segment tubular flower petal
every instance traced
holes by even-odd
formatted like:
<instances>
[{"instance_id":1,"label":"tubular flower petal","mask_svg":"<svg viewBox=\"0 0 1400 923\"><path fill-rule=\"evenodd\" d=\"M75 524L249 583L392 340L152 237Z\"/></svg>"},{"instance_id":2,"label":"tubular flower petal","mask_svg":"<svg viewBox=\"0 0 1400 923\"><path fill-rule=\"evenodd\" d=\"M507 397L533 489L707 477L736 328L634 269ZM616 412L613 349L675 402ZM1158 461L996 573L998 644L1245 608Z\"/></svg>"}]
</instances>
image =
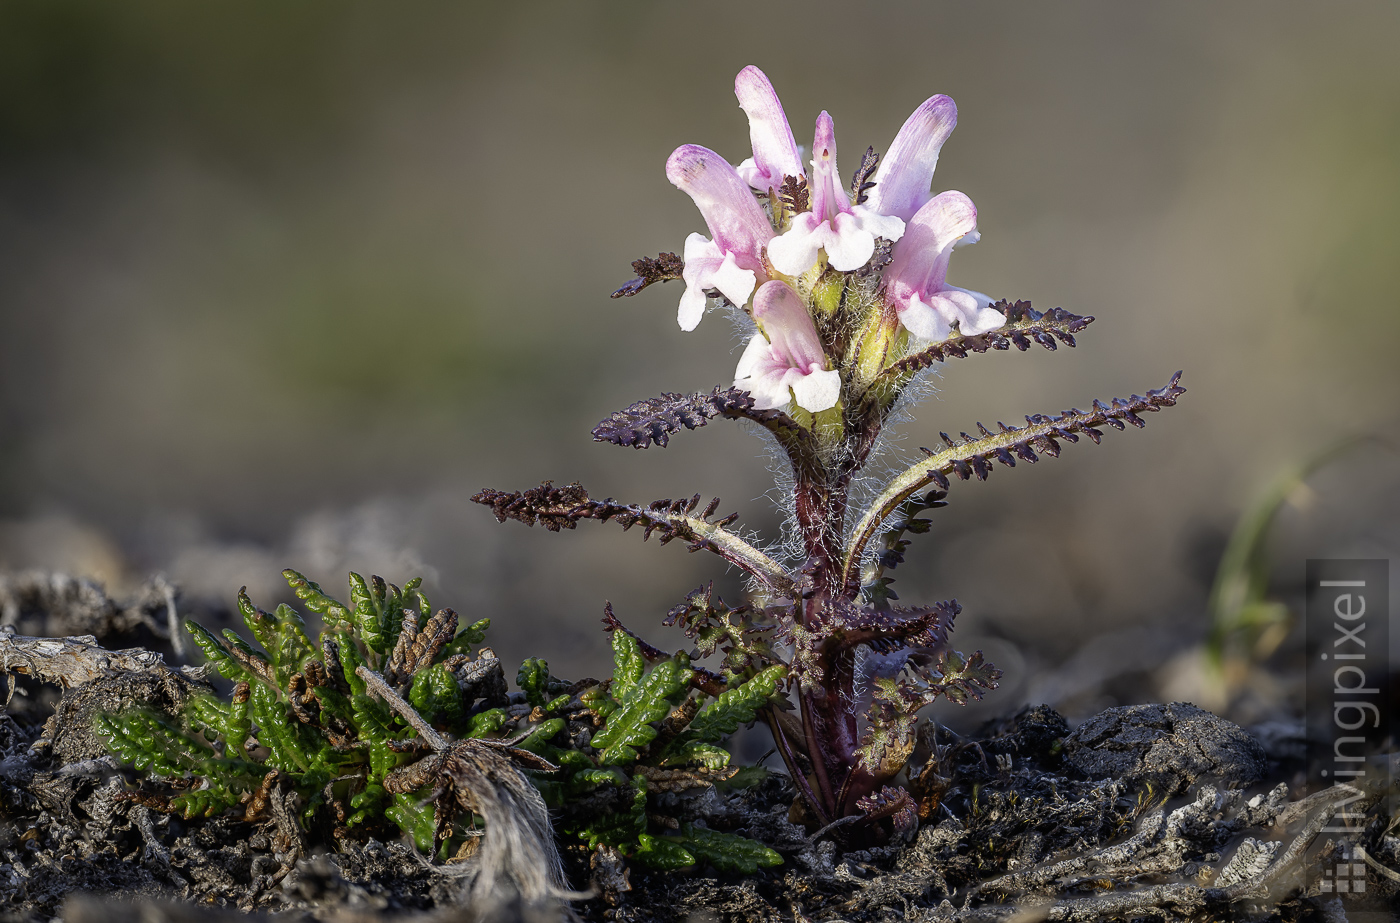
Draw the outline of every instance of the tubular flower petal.
<instances>
[{"instance_id":1,"label":"tubular flower petal","mask_svg":"<svg viewBox=\"0 0 1400 923\"><path fill-rule=\"evenodd\" d=\"M759 192L769 193L781 187L786 176L805 178L800 153L784 111L772 84L759 68L749 65L739 73L735 81L735 93L749 121L753 157L742 162L737 169L738 175Z\"/></svg>"},{"instance_id":2,"label":"tubular flower petal","mask_svg":"<svg viewBox=\"0 0 1400 923\"><path fill-rule=\"evenodd\" d=\"M839 399L841 384L839 372L826 369L827 360L806 306L790 287L781 281L770 281L759 287L754 296L753 315L760 328L750 341L736 369L735 387L749 391L755 399L757 409L785 408L793 398L799 406L813 414L834 407Z\"/></svg>"},{"instance_id":3,"label":"tubular flower petal","mask_svg":"<svg viewBox=\"0 0 1400 923\"><path fill-rule=\"evenodd\" d=\"M932 198L909 220L904 238L894 247L892 260L884 275L887 299L895 306L902 324L914 335L931 341L947 338L955 321L963 335L977 335L1005 324L1005 316L990 307L991 299L985 295L948 285L946 279L951 252L959 241L976 234L977 210L969 198L959 192L948 191Z\"/></svg>"},{"instance_id":4,"label":"tubular flower petal","mask_svg":"<svg viewBox=\"0 0 1400 923\"><path fill-rule=\"evenodd\" d=\"M866 202L867 207L883 215L893 216L909 221L932 196L930 188L941 149L956 125L957 111L953 99L943 95L935 95L926 101L906 120L873 177L875 184Z\"/></svg>"},{"instance_id":5,"label":"tubular flower petal","mask_svg":"<svg viewBox=\"0 0 1400 923\"><path fill-rule=\"evenodd\" d=\"M705 220L712 239L694 233L686 242L683 277L687 287L680 304L678 321L683 330L693 330L703 315L706 289L715 288L738 307L744 305L756 285L767 280L762 255L764 247L773 237L772 226L747 186L727 161L714 152L696 145L683 145L674 151L666 165L667 176L673 184L691 196Z\"/></svg>"},{"instance_id":6,"label":"tubular flower petal","mask_svg":"<svg viewBox=\"0 0 1400 923\"><path fill-rule=\"evenodd\" d=\"M904 233L904 220L883 214L865 205L852 205L840 184L833 121L824 110L817 119L813 148L813 172L810 183L811 211L794 216L789 230L769 244L769 258L774 268L787 275L799 275L816 264L819 250L825 250L831 266L840 271L853 271L864 265L873 255L876 236L897 241Z\"/></svg>"}]
</instances>

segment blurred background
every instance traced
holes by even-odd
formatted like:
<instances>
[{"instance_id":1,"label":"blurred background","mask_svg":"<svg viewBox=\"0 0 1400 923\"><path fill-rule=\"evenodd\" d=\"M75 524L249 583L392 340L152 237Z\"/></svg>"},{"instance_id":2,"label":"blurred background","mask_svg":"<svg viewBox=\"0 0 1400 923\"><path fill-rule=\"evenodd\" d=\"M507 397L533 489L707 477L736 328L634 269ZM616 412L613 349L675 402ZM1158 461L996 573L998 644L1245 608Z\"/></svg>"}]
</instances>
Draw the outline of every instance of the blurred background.
<instances>
[{"instance_id":1,"label":"blurred background","mask_svg":"<svg viewBox=\"0 0 1400 923\"><path fill-rule=\"evenodd\" d=\"M589 429L609 413L645 396L730 382L739 344L727 319L715 314L690 335L675 326L676 284L613 302L634 258L680 248L702 219L662 171L675 145L700 142L737 161L748 155L747 124L731 93L734 73L753 62L770 74L802 144L819 109L833 113L847 176L868 144L884 150L910 110L937 91L956 98L961 120L941 159L934 187L962 189L978 204L983 241L954 258L951 281L996 295L1097 316L1076 350L984 355L949 363L886 465L949 432L1155 388L1184 368L1182 405L1135 431L962 485L895 575L903 604L956 596L966 607L954 639L1001 665L1008 678L980 707L944 718L962 724L1044 700L1079 718L1110 704L1186 697L1252 722L1297 712L1298 595L1306 557L1394 557L1400 545L1400 465L1385 444L1366 443L1291 481L1288 471L1350 435L1390 436L1400 415L1400 5L1376 3L588 3L465 4L76 2L9 0L0 7L0 571L54 570L99 580L117 597L161 573L180 588L180 609L217 622L243 584L264 607L288 597L278 571L289 565L336 589L351 568L399 581L423 573L432 601L494 622L490 641L507 662L543 655L558 676L609 675L602 604L662 645L680 643L656 623L703 580L734 600L742 587L717 561L594 524L566 536L501 524L467 498L484 486L521 490L549 478L629 501L714 493L764 537L779 534L761 442L723 423L640 453L591 442ZM1242 515L1263 510L1267 526L1246 549L1254 587L1234 604L1211 603L1220 560Z\"/></svg>"}]
</instances>

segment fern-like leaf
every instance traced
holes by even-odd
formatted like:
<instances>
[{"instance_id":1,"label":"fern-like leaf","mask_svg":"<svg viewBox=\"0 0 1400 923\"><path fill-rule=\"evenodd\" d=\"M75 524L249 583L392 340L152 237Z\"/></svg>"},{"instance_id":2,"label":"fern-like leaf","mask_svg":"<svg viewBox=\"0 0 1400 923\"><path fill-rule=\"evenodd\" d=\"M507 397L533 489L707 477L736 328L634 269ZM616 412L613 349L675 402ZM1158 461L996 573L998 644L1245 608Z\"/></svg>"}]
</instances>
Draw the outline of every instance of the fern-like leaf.
<instances>
[{"instance_id":1,"label":"fern-like leaf","mask_svg":"<svg viewBox=\"0 0 1400 923\"><path fill-rule=\"evenodd\" d=\"M858 800L856 804L870 820L890 819L896 832L903 836L908 836L918 829L918 805L903 787L887 785L880 790Z\"/></svg>"},{"instance_id":2,"label":"fern-like leaf","mask_svg":"<svg viewBox=\"0 0 1400 923\"><path fill-rule=\"evenodd\" d=\"M711 392L686 395L669 393L637 402L623 410L614 413L595 427L592 434L595 441L642 449L654 444L665 447L670 436L684 428L693 430L707 424L709 420L721 414L738 416L752 411L754 400L748 392L718 386Z\"/></svg>"},{"instance_id":3,"label":"fern-like leaf","mask_svg":"<svg viewBox=\"0 0 1400 923\"><path fill-rule=\"evenodd\" d=\"M671 435L683 428L695 429L705 425L716 416L752 422L768 430L784 449L796 470L819 471L818 447L811 430L803 427L781 409L757 410L750 392L718 386L710 392L685 395L668 393L638 402L600 422L593 432L594 440L643 449L654 443L665 448Z\"/></svg>"},{"instance_id":4,"label":"fern-like leaf","mask_svg":"<svg viewBox=\"0 0 1400 923\"><path fill-rule=\"evenodd\" d=\"M880 158L872 146L862 156L861 161L853 175L851 186L851 198L853 204L863 204L868 198L868 190L877 185L869 179L874 173Z\"/></svg>"},{"instance_id":5,"label":"fern-like leaf","mask_svg":"<svg viewBox=\"0 0 1400 923\"><path fill-rule=\"evenodd\" d=\"M974 477L984 481L989 475L994 461L1013 468L1018 457L1030 464L1038 460L1037 451L1056 457L1062 449L1059 440L1075 442L1084 434L1097 444L1106 425L1121 430L1125 425L1146 426L1140 414L1174 406L1185 389L1179 386L1181 372L1177 372L1166 386L1124 399L1116 397L1109 405L1095 399L1092 411L1069 410L1053 416L1039 414L1027 416L1024 428L1000 424L997 433L978 423L979 437L962 434L961 442L942 434L947 447L942 451L922 450L930 457L896 476L874 500L854 531L845 555L844 584L850 595L858 591L861 565L866 546L887 519L912 495L933 485L944 491L950 485L949 474L964 480Z\"/></svg>"},{"instance_id":6,"label":"fern-like leaf","mask_svg":"<svg viewBox=\"0 0 1400 923\"><path fill-rule=\"evenodd\" d=\"M948 633L961 607L956 600L947 600L929 607L897 608L878 610L869 607L851 606L838 609L830 623L830 644L836 649L846 649L866 644L879 653L904 648L939 649L946 645Z\"/></svg>"},{"instance_id":7,"label":"fern-like leaf","mask_svg":"<svg viewBox=\"0 0 1400 923\"><path fill-rule=\"evenodd\" d=\"M1080 316L1058 307L1043 313L1036 311L1028 301L1009 302L1002 300L990 306L1006 315L1006 324L983 334L966 336L956 333L894 363L881 374L879 381L895 381L949 358L964 358L970 353L981 353L991 350L1005 351L1012 347L1025 352L1033 342L1054 351L1058 342L1071 347L1076 345L1074 334L1079 333L1096 319L1092 316Z\"/></svg>"},{"instance_id":8,"label":"fern-like leaf","mask_svg":"<svg viewBox=\"0 0 1400 923\"><path fill-rule=\"evenodd\" d=\"M867 602L878 609L891 600L899 599L897 594L889 587L893 579L884 576L885 571L892 569L902 562L910 542L904 537L907 533L922 534L928 531L932 524L931 520L918 517L921 512L946 506L947 491L935 488L925 492L917 493L904 501L893 515L886 521L877 552L867 564L861 575L861 585Z\"/></svg>"},{"instance_id":9,"label":"fern-like leaf","mask_svg":"<svg viewBox=\"0 0 1400 923\"><path fill-rule=\"evenodd\" d=\"M604 764L619 765L633 762L638 758L637 748L645 746L657 737L658 731L650 724L666 717L675 704L674 700L689 688L691 673L688 657L682 653L655 666L620 702L620 708L608 718L606 725L592 740L592 745L602 751L600 759Z\"/></svg>"},{"instance_id":10,"label":"fern-like leaf","mask_svg":"<svg viewBox=\"0 0 1400 923\"><path fill-rule=\"evenodd\" d=\"M550 531L575 528L580 520L616 521L626 530L636 525L642 525L644 540L657 533L662 545L677 539L684 540L689 551L708 550L738 566L779 592L787 591L793 584L784 567L725 528L737 519L737 512L717 521L710 521L720 501L716 498L698 515L693 514L701 497L676 500L658 500L645 507L617 503L610 498L600 501L591 499L584 488L577 483L558 488L547 480L540 487L520 492L508 492L486 489L473 496L473 501L490 507L499 522L511 519L530 525L540 524Z\"/></svg>"},{"instance_id":11,"label":"fern-like leaf","mask_svg":"<svg viewBox=\"0 0 1400 923\"><path fill-rule=\"evenodd\" d=\"M775 851L759 842L740 836L685 824L682 828L681 844L700 862L705 862L722 871L754 876L761 868L769 868L783 863L782 857Z\"/></svg>"},{"instance_id":12,"label":"fern-like leaf","mask_svg":"<svg viewBox=\"0 0 1400 923\"><path fill-rule=\"evenodd\" d=\"M632 262L632 268L636 277L611 294L611 298L629 297L638 293L650 285L659 282L681 279L684 266L683 260L674 253L664 252L653 258L643 258Z\"/></svg>"},{"instance_id":13,"label":"fern-like leaf","mask_svg":"<svg viewBox=\"0 0 1400 923\"><path fill-rule=\"evenodd\" d=\"M325 593L320 586L293 569L287 568L281 573L299 600L303 602L309 610L323 616L329 624L341 621L348 621L350 617L350 609Z\"/></svg>"},{"instance_id":14,"label":"fern-like leaf","mask_svg":"<svg viewBox=\"0 0 1400 923\"><path fill-rule=\"evenodd\" d=\"M701 710L690 723L688 737L701 742L716 743L736 731L741 724L748 724L756 719L758 710L766 705L787 673L787 667L778 663L763 670L746 682L722 693L712 702Z\"/></svg>"},{"instance_id":15,"label":"fern-like leaf","mask_svg":"<svg viewBox=\"0 0 1400 923\"><path fill-rule=\"evenodd\" d=\"M984 690L996 689L1002 672L984 660L980 650L965 659L956 651L947 651L934 669L938 671L938 678L934 688L942 695L956 704L963 705L970 699L980 700Z\"/></svg>"},{"instance_id":16,"label":"fern-like leaf","mask_svg":"<svg viewBox=\"0 0 1400 923\"><path fill-rule=\"evenodd\" d=\"M778 197L780 206L792 215L810 210L810 190L804 176L785 176L783 181L778 191Z\"/></svg>"}]
</instances>

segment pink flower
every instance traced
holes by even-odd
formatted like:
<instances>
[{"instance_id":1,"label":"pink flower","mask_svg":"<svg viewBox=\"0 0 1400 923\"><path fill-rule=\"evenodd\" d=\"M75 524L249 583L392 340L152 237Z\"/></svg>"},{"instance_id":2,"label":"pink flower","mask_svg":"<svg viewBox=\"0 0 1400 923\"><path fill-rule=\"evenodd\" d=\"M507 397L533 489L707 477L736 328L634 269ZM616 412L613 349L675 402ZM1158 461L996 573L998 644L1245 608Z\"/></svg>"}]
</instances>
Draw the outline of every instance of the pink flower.
<instances>
[{"instance_id":1,"label":"pink flower","mask_svg":"<svg viewBox=\"0 0 1400 923\"><path fill-rule=\"evenodd\" d=\"M893 216L908 222L932 196L930 188L941 149L956 125L957 111L953 99L943 95L935 95L918 107L901 128L872 178L875 183L867 198L866 207L882 215Z\"/></svg>"},{"instance_id":2,"label":"pink flower","mask_svg":"<svg viewBox=\"0 0 1400 923\"><path fill-rule=\"evenodd\" d=\"M749 121L753 156L739 164L738 173L752 187L771 196L781 187L786 176L805 177L800 152L778 97L766 75L757 67L749 65L738 74L735 81L735 94Z\"/></svg>"},{"instance_id":3,"label":"pink flower","mask_svg":"<svg viewBox=\"0 0 1400 923\"><path fill-rule=\"evenodd\" d=\"M840 398L841 380L838 371L826 369L826 358L807 308L797 294L785 283L775 280L763 284L754 295L753 316L760 329L750 341L738 364L734 386L749 391L755 399L757 409L785 408L794 398L799 407L813 413L833 408Z\"/></svg>"},{"instance_id":4,"label":"pink flower","mask_svg":"<svg viewBox=\"0 0 1400 923\"><path fill-rule=\"evenodd\" d=\"M1006 317L990 307L991 299L985 295L948 285L946 279L951 252L958 243L968 238L976 239L976 208L968 197L959 192L947 191L929 199L909 220L903 239L894 247L892 261L883 274L886 299L895 306L902 324L914 335L929 340L943 340L950 334L952 324L957 323L962 335L977 335L1004 325Z\"/></svg>"},{"instance_id":5,"label":"pink flower","mask_svg":"<svg viewBox=\"0 0 1400 923\"><path fill-rule=\"evenodd\" d=\"M685 243L683 279L687 286L679 304L678 323L685 332L695 329L704 313L707 289L716 289L735 306L744 306L757 285L767 280L762 251L774 235L771 224L747 186L727 161L713 151L697 145L683 145L675 150L667 161L666 174L672 183L691 196L705 220L710 233L709 239L699 234L691 234Z\"/></svg>"},{"instance_id":6,"label":"pink flower","mask_svg":"<svg viewBox=\"0 0 1400 923\"><path fill-rule=\"evenodd\" d=\"M813 146L812 175L809 184L811 210L794 216L788 231L769 242L768 255L772 266L781 273L792 276L800 275L817 263L819 250L824 250L831 266L840 271L851 271L861 268L873 255L876 236L896 241L904 234L904 222L899 218L882 214L865 205L851 203L839 180L833 120L824 110L817 119Z\"/></svg>"}]
</instances>

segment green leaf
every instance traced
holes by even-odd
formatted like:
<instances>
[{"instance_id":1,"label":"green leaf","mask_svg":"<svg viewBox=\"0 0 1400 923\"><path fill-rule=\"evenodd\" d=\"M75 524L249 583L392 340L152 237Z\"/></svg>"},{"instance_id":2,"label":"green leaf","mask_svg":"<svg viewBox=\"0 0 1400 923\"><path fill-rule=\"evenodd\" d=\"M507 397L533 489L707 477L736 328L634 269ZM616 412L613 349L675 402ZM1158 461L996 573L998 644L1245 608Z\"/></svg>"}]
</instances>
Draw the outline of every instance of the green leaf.
<instances>
[{"instance_id":1,"label":"green leaf","mask_svg":"<svg viewBox=\"0 0 1400 923\"><path fill-rule=\"evenodd\" d=\"M690 724L688 730L700 741L715 743L735 732L741 724L748 724L756 719L757 710L763 707L774 694L780 681L786 676L787 668L783 665L773 665L761 671L745 683L721 693L716 700L699 712Z\"/></svg>"},{"instance_id":2,"label":"green leaf","mask_svg":"<svg viewBox=\"0 0 1400 923\"><path fill-rule=\"evenodd\" d=\"M289 773L305 772L312 765L296 727L299 723L288 714L287 708L279 699L276 692L263 683L254 683L250 691L251 718L257 726L258 741L270 751L268 761L272 766Z\"/></svg>"},{"instance_id":3,"label":"green leaf","mask_svg":"<svg viewBox=\"0 0 1400 923\"><path fill-rule=\"evenodd\" d=\"M551 739L565 729L567 723L561 718L552 718L541 723L525 738L515 746L542 755L544 748Z\"/></svg>"},{"instance_id":4,"label":"green leaf","mask_svg":"<svg viewBox=\"0 0 1400 923\"><path fill-rule=\"evenodd\" d=\"M782 857L775 851L761 843L741 836L711 830L685 823L682 828L681 842L694 856L696 860L707 863L722 871L753 876L760 868L769 868L783 863Z\"/></svg>"},{"instance_id":5,"label":"green leaf","mask_svg":"<svg viewBox=\"0 0 1400 923\"><path fill-rule=\"evenodd\" d=\"M647 819L646 809L647 794L644 782L634 782L633 806L629 811L610 814L579 831L579 835L587 841L591 849L600 843L629 851L635 849L639 835L645 832Z\"/></svg>"},{"instance_id":6,"label":"green leaf","mask_svg":"<svg viewBox=\"0 0 1400 923\"><path fill-rule=\"evenodd\" d=\"M319 656L319 652L312 644L306 632L305 622L297 611L284 604L280 604L276 609L279 663L288 671L288 675L303 669L305 661Z\"/></svg>"},{"instance_id":7,"label":"green leaf","mask_svg":"<svg viewBox=\"0 0 1400 923\"><path fill-rule=\"evenodd\" d=\"M195 730L203 732L208 739L223 739L234 753L242 754L242 745L251 730L248 715L248 702L224 704L212 695L200 695L192 698L186 703L184 715Z\"/></svg>"},{"instance_id":8,"label":"green leaf","mask_svg":"<svg viewBox=\"0 0 1400 923\"><path fill-rule=\"evenodd\" d=\"M189 819L196 817L211 817L224 811L238 803L239 799L237 794L230 792L221 792L210 790L199 790L176 796L170 800L171 807L177 808L182 817Z\"/></svg>"},{"instance_id":9,"label":"green leaf","mask_svg":"<svg viewBox=\"0 0 1400 923\"><path fill-rule=\"evenodd\" d=\"M278 666L277 655L278 651L277 620L275 616L260 609L253 604L243 587L238 594L238 606L245 624L256 642L261 645L266 654L263 659L269 661L274 667ZM224 630L225 637L229 637L231 630Z\"/></svg>"},{"instance_id":10,"label":"green leaf","mask_svg":"<svg viewBox=\"0 0 1400 923\"><path fill-rule=\"evenodd\" d=\"M731 777L725 780L715 780L716 787L726 790L739 790L751 787L767 779L772 773L763 766L745 766L739 768Z\"/></svg>"},{"instance_id":11,"label":"green leaf","mask_svg":"<svg viewBox=\"0 0 1400 923\"><path fill-rule=\"evenodd\" d=\"M236 681L252 679L240 663L236 661L215 635L193 620L185 620L185 627L205 656L225 679Z\"/></svg>"},{"instance_id":12,"label":"green leaf","mask_svg":"<svg viewBox=\"0 0 1400 923\"><path fill-rule=\"evenodd\" d=\"M469 729L465 736L469 738L479 738L489 736L498 732L509 720L506 710L502 708L492 708L472 716L469 722Z\"/></svg>"},{"instance_id":13,"label":"green leaf","mask_svg":"<svg viewBox=\"0 0 1400 923\"><path fill-rule=\"evenodd\" d=\"M633 691L643 674L645 661L640 652L638 642L625 632L615 629L612 633L612 644L615 666L611 690L612 696L620 702Z\"/></svg>"},{"instance_id":14,"label":"green leaf","mask_svg":"<svg viewBox=\"0 0 1400 923\"><path fill-rule=\"evenodd\" d=\"M350 610L341 603L324 593L321 587L290 567L281 573L298 599L306 605L307 609L323 616L327 625L332 625L338 622L349 622Z\"/></svg>"},{"instance_id":15,"label":"green leaf","mask_svg":"<svg viewBox=\"0 0 1400 923\"><path fill-rule=\"evenodd\" d=\"M639 847L632 857L646 866L663 871L672 871L694 865L697 858L681 844L673 840L644 834L638 836Z\"/></svg>"},{"instance_id":16,"label":"green leaf","mask_svg":"<svg viewBox=\"0 0 1400 923\"><path fill-rule=\"evenodd\" d=\"M441 660L457 654L470 654L472 647L483 643L485 639L485 631L489 628L491 620L486 618L460 629L456 635L443 649L439 656Z\"/></svg>"},{"instance_id":17,"label":"green leaf","mask_svg":"<svg viewBox=\"0 0 1400 923\"><path fill-rule=\"evenodd\" d=\"M614 767L605 767L601 768L588 768L575 773L569 782L579 790L606 784L626 785L630 781L624 772Z\"/></svg>"},{"instance_id":18,"label":"green leaf","mask_svg":"<svg viewBox=\"0 0 1400 923\"><path fill-rule=\"evenodd\" d=\"M389 653L385 645L381 625L382 597L376 596L376 590L383 587L383 581L376 578L374 589L360 574L350 573L352 609L350 619L359 637L370 651L383 656Z\"/></svg>"},{"instance_id":19,"label":"green leaf","mask_svg":"<svg viewBox=\"0 0 1400 923\"><path fill-rule=\"evenodd\" d=\"M538 658L528 658L522 662L517 675L517 684L524 693L529 704L535 707L541 707L545 704L549 680L549 669L546 661Z\"/></svg>"},{"instance_id":20,"label":"green leaf","mask_svg":"<svg viewBox=\"0 0 1400 923\"><path fill-rule=\"evenodd\" d=\"M730 753L722 747L696 740L693 740L671 750L661 764L671 766L689 763L697 763L712 771L726 768L731 758Z\"/></svg>"},{"instance_id":21,"label":"green leaf","mask_svg":"<svg viewBox=\"0 0 1400 923\"><path fill-rule=\"evenodd\" d=\"M353 695L363 695L366 691L366 685L356 672L359 666L366 664L351 634L337 632L337 642L338 656L345 679Z\"/></svg>"},{"instance_id":22,"label":"green leaf","mask_svg":"<svg viewBox=\"0 0 1400 923\"><path fill-rule=\"evenodd\" d=\"M397 793L392 796L392 804L384 809L384 815L394 822L402 830L411 837L416 847L420 852L427 853L432 850L435 833L434 814L432 806L419 804L419 796L413 793Z\"/></svg>"},{"instance_id":23,"label":"green leaf","mask_svg":"<svg viewBox=\"0 0 1400 923\"><path fill-rule=\"evenodd\" d=\"M593 738L592 746L604 751L600 759L605 763L619 765L635 761L638 755L636 748L647 745L659 732L649 724L665 717L673 706L673 699L686 691L692 674L687 654L681 653L656 665L627 695L620 709L608 719L606 727Z\"/></svg>"},{"instance_id":24,"label":"green leaf","mask_svg":"<svg viewBox=\"0 0 1400 923\"><path fill-rule=\"evenodd\" d=\"M350 806L353 811L347 821L347 826L356 826L384 813L383 808L384 804L389 798L387 791L379 784L368 784L362 791L351 797Z\"/></svg>"},{"instance_id":25,"label":"green leaf","mask_svg":"<svg viewBox=\"0 0 1400 923\"><path fill-rule=\"evenodd\" d=\"M419 671L415 676L409 694L409 701L420 714L431 723L445 722L454 723L461 718L462 710L462 694L454 675L439 663Z\"/></svg>"},{"instance_id":26,"label":"green leaf","mask_svg":"<svg viewBox=\"0 0 1400 923\"><path fill-rule=\"evenodd\" d=\"M396 644L401 631L404 617L404 601L402 593L397 586L379 581L375 585L385 587L380 608L380 630L385 654L391 653Z\"/></svg>"}]
</instances>

